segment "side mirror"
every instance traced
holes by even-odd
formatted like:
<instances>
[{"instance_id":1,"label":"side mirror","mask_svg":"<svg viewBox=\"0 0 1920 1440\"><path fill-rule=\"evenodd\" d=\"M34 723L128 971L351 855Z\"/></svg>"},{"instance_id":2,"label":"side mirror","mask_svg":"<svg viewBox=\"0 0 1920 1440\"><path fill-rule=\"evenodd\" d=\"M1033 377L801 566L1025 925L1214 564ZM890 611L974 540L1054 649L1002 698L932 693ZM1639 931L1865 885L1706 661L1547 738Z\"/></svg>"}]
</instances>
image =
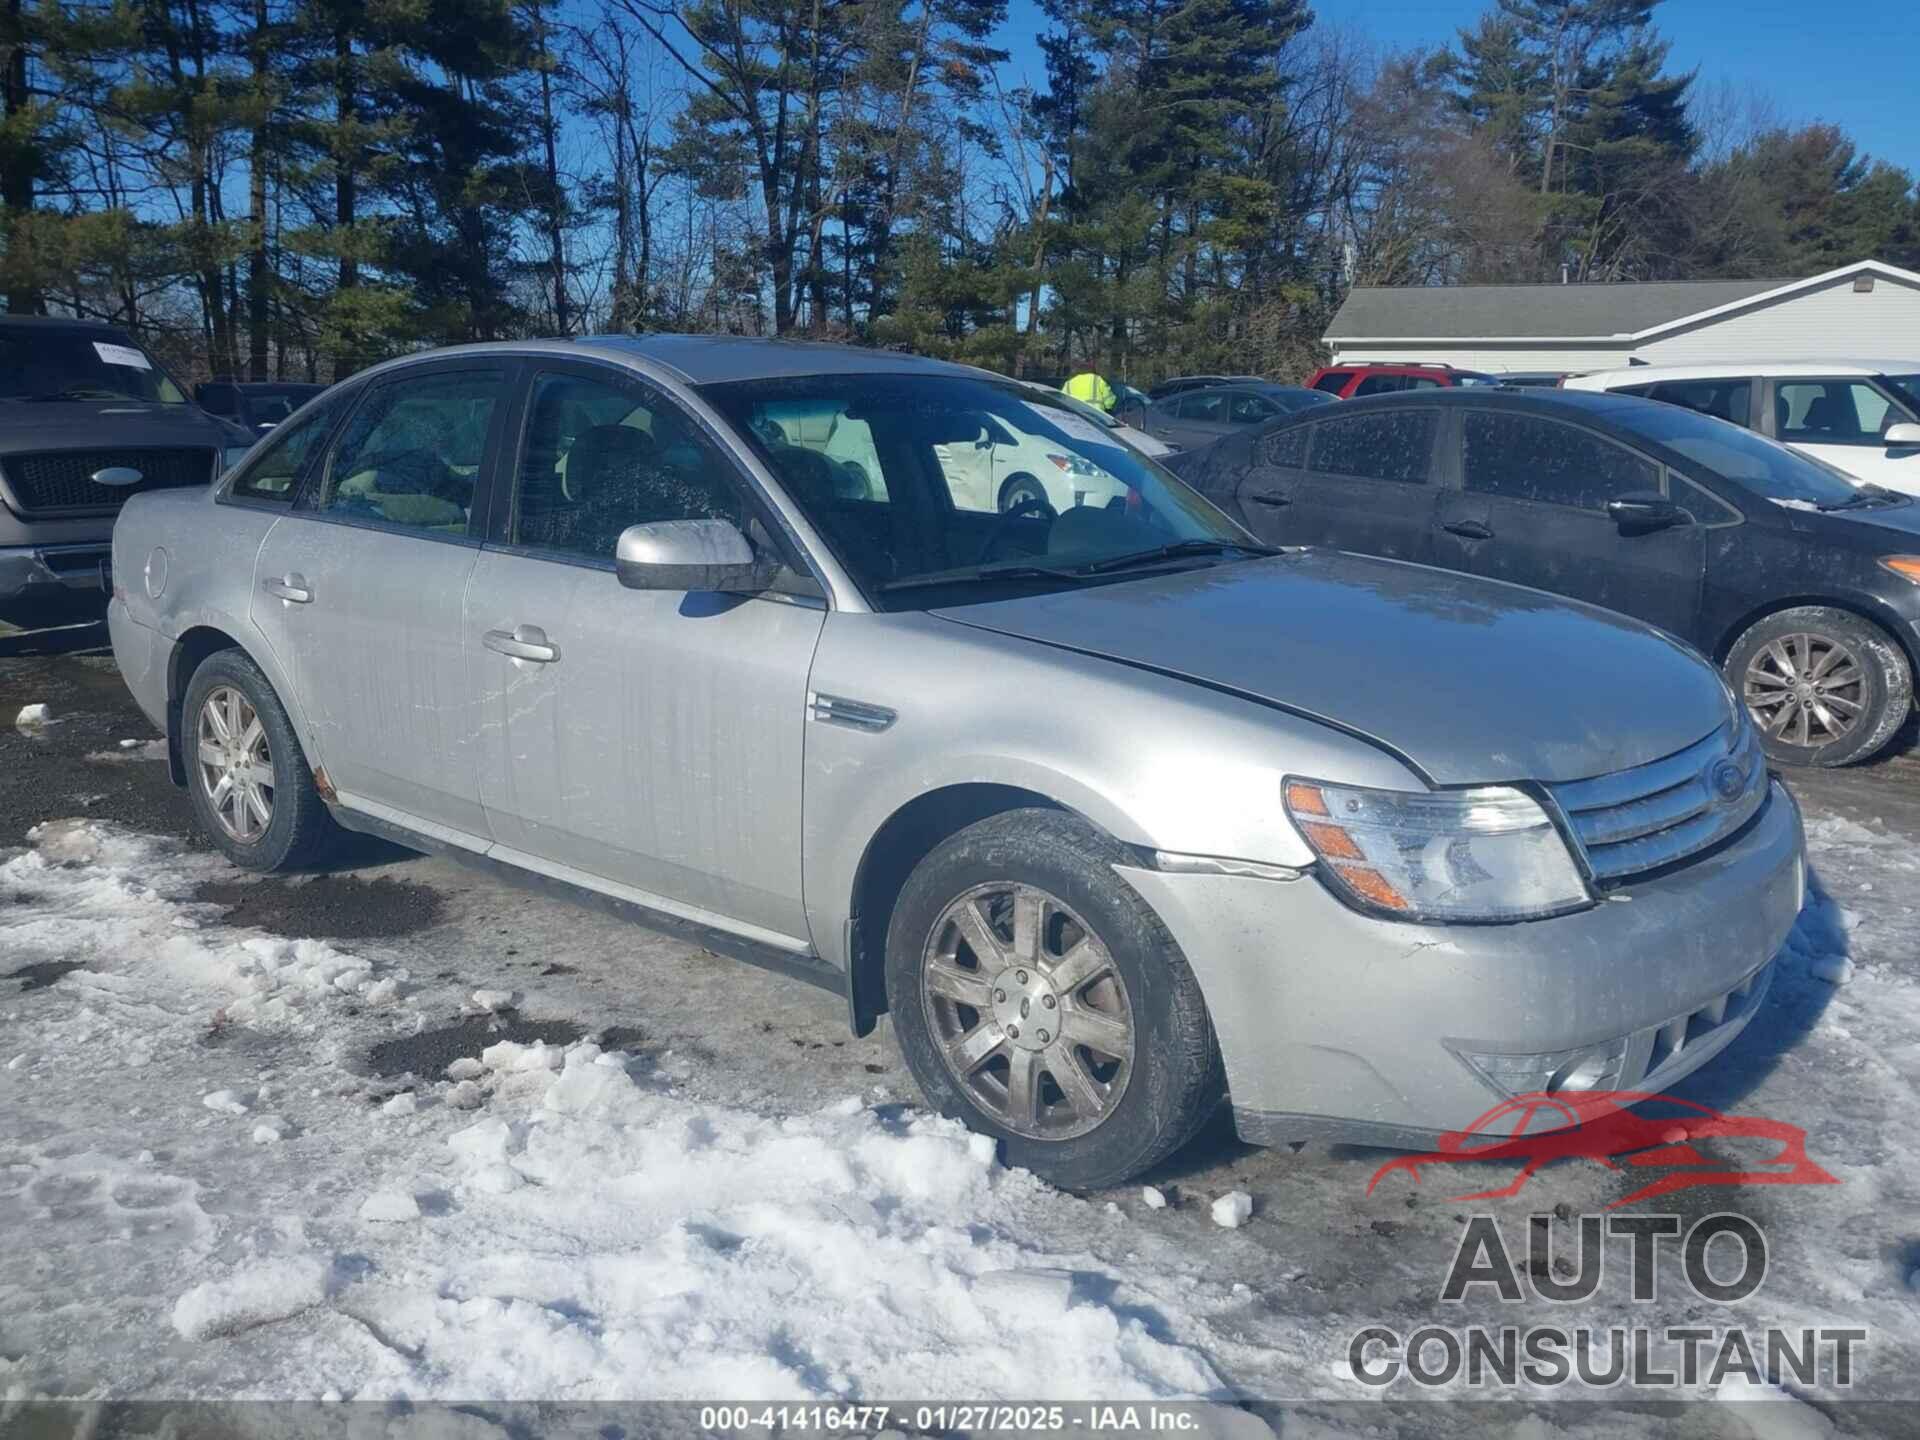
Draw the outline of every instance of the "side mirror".
<instances>
[{"instance_id":1,"label":"side mirror","mask_svg":"<svg viewBox=\"0 0 1920 1440\"><path fill-rule=\"evenodd\" d=\"M731 523L717 518L647 523L628 527L618 538L615 555L616 576L623 587L639 590L757 593L770 587L777 567L772 561L758 559L744 535Z\"/></svg>"},{"instance_id":2,"label":"side mirror","mask_svg":"<svg viewBox=\"0 0 1920 1440\"><path fill-rule=\"evenodd\" d=\"M1884 444L1890 448L1901 448L1920 447L1920 423L1908 422L1900 422L1889 426L1882 436Z\"/></svg>"},{"instance_id":3,"label":"side mirror","mask_svg":"<svg viewBox=\"0 0 1920 1440\"><path fill-rule=\"evenodd\" d=\"M1693 524L1693 515L1657 492L1646 491L1626 493L1609 502L1606 508L1608 516L1626 533L1646 533Z\"/></svg>"}]
</instances>

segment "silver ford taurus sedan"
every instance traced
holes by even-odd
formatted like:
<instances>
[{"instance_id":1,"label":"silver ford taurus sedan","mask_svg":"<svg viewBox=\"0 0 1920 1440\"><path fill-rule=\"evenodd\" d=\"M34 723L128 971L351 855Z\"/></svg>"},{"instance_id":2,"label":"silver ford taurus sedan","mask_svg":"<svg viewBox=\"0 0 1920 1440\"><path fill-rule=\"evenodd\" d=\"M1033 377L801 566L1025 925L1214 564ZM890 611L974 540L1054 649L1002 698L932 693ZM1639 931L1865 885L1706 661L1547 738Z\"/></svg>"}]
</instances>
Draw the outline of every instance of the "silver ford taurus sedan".
<instances>
[{"instance_id":1,"label":"silver ford taurus sedan","mask_svg":"<svg viewBox=\"0 0 1920 1440\"><path fill-rule=\"evenodd\" d=\"M1723 1049L1755 1014L1805 887L1800 819L1712 666L1644 625L1535 592L1338 552L1265 550L1191 490L1058 400L968 367L798 342L659 336L470 347L410 358L361 374L309 404L212 489L135 496L115 529L111 628L118 660L210 839L238 864L266 871L312 864L342 827L449 854L595 902L843 995L856 1034L887 1012L929 1102L1001 1142L1007 1159L1074 1188L1113 1184L1166 1158L1229 1096L1240 1134L1266 1144L1325 1136L1420 1147L1514 1093L1661 1088ZM1035 436L1063 473L1114 476L1123 491L994 497L973 483L979 437L1000 429Z\"/></svg>"}]
</instances>

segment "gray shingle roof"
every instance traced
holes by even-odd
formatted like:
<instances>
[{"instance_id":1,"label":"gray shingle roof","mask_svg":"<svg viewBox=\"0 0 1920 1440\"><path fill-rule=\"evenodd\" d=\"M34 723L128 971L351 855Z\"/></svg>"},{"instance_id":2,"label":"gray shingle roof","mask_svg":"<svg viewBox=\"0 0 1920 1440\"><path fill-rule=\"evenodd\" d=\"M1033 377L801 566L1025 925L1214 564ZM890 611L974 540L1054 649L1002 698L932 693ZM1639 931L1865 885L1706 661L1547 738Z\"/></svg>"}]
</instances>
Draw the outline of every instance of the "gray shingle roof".
<instances>
[{"instance_id":1,"label":"gray shingle roof","mask_svg":"<svg viewBox=\"0 0 1920 1440\"><path fill-rule=\"evenodd\" d=\"M1351 291L1326 332L1327 340L1404 338L1465 339L1493 337L1583 337L1631 334L1697 313L1746 299L1794 282L1781 279L1723 281L1408 287L1358 287Z\"/></svg>"}]
</instances>

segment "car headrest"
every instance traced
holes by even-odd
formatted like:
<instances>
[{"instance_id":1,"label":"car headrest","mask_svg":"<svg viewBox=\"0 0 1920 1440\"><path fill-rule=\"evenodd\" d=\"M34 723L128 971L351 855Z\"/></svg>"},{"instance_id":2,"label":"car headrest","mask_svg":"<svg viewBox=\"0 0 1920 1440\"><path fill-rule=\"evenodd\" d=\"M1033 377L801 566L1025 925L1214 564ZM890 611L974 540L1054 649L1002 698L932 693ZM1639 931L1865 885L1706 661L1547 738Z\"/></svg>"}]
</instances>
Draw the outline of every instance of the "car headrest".
<instances>
[{"instance_id":1,"label":"car headrest","mask_svg":"<svg viewBox=\"0 0 1920 1440\"><path fill-rule=\"evenodd\" d=\"M563 490L567 499L579 504L622 479L629 481L653 465L657 449L654 439L648 432L632 426L609 424L592 427L579 435L567 454Z\"/></svg>"}]
</instances>

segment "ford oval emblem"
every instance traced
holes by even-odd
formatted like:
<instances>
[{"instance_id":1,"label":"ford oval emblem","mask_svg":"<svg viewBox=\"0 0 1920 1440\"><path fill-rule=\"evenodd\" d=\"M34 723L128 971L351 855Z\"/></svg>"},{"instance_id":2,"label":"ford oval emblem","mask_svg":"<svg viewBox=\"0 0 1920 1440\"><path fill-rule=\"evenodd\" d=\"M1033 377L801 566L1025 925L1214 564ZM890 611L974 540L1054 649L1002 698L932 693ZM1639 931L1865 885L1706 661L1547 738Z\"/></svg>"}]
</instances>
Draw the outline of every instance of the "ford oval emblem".
<instances>
[{"instance_id":1,"label":"ford oval emblem","mask_svg":"<svg viewBox=\"0 0 1920 1440\"><path fill-rule=\"evenodd\" d=\"M115 466L101 469L93 473L90 478L96 483L116 487L125 487L139 483L143 477L142 472L135 468L123 466Z\"/></svg>"},{"instance_id":2,"label":"ford oval emblem","mask_svg":"<svg viewBox=\"0 0 1920 1440\"><path fill-rule=\"evenodd\" d=\"M1712 766L1708 775L1709 787L1722 802L1729 802L1739 799L1746 787L1746 774L1742 767L1730 758L1723 758Z\"/></svg>"}]
</instances>

